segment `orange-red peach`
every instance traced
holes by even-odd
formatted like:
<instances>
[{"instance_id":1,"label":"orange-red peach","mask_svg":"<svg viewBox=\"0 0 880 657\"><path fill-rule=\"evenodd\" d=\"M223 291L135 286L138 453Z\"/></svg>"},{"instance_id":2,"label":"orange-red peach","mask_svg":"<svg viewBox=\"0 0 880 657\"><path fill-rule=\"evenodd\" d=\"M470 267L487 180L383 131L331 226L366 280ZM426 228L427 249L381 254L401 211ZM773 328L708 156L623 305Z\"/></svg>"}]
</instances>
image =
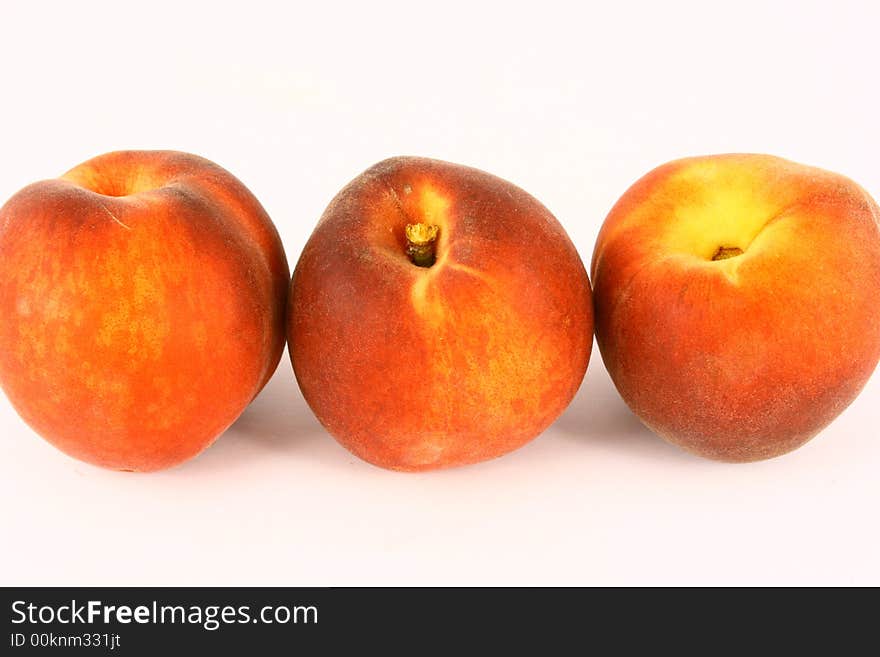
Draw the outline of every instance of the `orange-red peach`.
<instances>
[{"instance_id":1,"label":"orange-red peach","mask_svg":"<svg viewBox=\"0 0 880 657\"><path fill-rule=\"evenodd\" d=\"M376 164L345 187L329 205L304 250L293 273L287 335L293 367L304 397L324 426L347 448L366 461L386 468L415 471L467 464L496 457L522 446L546 429L571 401L587 368L592 339L592 313L589 280L576 250L558 221L538 201L511 183L476 169L424 158L398 157Z\"/></svg>"},{"instance_id":2,"label":"orange-red peach","mask_svg":"<svg viewBox=\"0 0 880 657\"><path fill-rule=\"evenodd\" d=\"M193 155L167 151L129 151L106 154L83 163L57 179L35 183L18 192L0 210L0 384L20 416L41 435L68 455L112 469L148 471L173 466L201 452L240 415L274 371L284 347L284 309L289 280L287 263L278 234L263 208L242 183L217 165Z\"/></svg>"},{"instance_id":3,"label":"orange-red peach","mask_svg":"<svg viewBox=\"0 0 880 657\"><path fill-rule=\"evenodd\" d=\"M841 175L765 155L721 155L686 159L665 164L636 182L614 206L600 231L592 263L598 345L607 368L623 399L648 427L670 441L704 457L735 462L767 459L793 450L817 434L853 401L876 366L880 353L880 209L862 188Z\"/></svg>"}]
</instances>

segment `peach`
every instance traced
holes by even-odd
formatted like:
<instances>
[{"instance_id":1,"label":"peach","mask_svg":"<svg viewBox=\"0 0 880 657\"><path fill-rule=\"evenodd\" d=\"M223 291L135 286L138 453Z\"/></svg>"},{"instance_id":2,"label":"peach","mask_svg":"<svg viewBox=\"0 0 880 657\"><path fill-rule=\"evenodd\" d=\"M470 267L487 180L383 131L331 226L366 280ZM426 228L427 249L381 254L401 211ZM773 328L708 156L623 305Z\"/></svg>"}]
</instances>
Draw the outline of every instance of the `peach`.
<instances>
[{"instance_id":1,"label":"peach","mask_svg":"<svg viewBox=\"0 0 880 657\"><path fill-rule=\"evenodd\" d=\"M305 247L293 274L287 333L292 364L305 399L327 430L357 456L384 468L413 471L468 464L496 457L522 446L546 429L571 401L587 368L592 340L592 313L589 281L580 258L559 222L536 200L513 184L476 169L424 158L400 157L380 162L353 180L330 204Z\"/></svg>"},{"instance_id":2,"label":"peach","mask_svg":"<svg viewBox=\"0 0 880 657\"><path fill-rule=\"evenodd\" d=\"M862 188L840 175L769 156L736 154L690 158L662 165L634 184L613 207L599 234L592 263L598 345L607 368L623 399L648 427L671 442L708 458L736 462L771 458L793 450L817 434L854 400L880 359L880 209Z\"/></svg>"},{"instance_id":3,"label":"peach","mask_svg":"<svg viewBox=\"0 0 880 657\"><path fill-rule=\"evenodd\" d=\"M21 417L52 444L73 457L107 468L144 471L162 469L181 462L202 451L239 416L275 370L284 346L284 310L289 279L287 262L278 234L263 208L243 184L219 166L197 156L167 151L125 151L103 155L83 163L57 179L35 183L18 192L0 210L0 385Z\"/></svg>"}]
</instances>

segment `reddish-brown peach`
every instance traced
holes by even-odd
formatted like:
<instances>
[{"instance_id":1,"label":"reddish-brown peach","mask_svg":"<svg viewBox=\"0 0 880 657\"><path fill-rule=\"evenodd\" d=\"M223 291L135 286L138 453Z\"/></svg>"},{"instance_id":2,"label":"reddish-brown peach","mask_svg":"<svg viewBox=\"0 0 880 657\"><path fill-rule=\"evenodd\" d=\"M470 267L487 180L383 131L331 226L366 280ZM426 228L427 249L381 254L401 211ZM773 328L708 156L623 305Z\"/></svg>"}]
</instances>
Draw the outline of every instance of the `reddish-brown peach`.
<instances>
[{"instance_id":1,"label":"reddish-brown peach","mask_svg":"<svg viewBox=\"0 0 880 657\"><path fill-rule=\"evenodd\" d=\"M538 201L511 183L471 168L423 158L401 157L380 162L356 178L331 202L302 253L293 276L288 325L291 359L303 395L323 425L351 452L381 467L414 471L466 464L496 457L523 445L547 428L572 400L587 367L592 339L592 312L589 282L581 260L561 225Z\"/></svg>"}]
</instances>

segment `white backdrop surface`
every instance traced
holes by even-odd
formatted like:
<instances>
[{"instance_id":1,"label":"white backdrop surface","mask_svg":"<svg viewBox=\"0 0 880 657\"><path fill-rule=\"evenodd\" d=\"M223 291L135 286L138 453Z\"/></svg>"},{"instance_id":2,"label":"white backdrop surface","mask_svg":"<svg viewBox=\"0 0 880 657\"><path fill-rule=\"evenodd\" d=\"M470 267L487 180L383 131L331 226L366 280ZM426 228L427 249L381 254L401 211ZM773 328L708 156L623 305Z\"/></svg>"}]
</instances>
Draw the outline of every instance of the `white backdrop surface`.
<instances>
[{"instance_id":1,"label":"white backdrop surface","mask_svg":"<svg viewBox=\"0 0 880 657\"><path fill-rule=\"evenodd\" d=\"M476 166L513 181L540 199L560 219L587 263L600 225L615 200L639 176L664 161L688 155L736 151L766 152L845 173L880 197L879 4L864 2L808 2L423 3L378 1L366 3L4 3L0 20L0 198L105 151L127 148L171 148L201 154L229 169L257 195L277 224L292 266L324 207L344 183L378 160L397 154L423 155ZM541 584L880 584L880 374L876 374L856 402L819 437L791 455L751 465L726 465L699 459L666 444L640 425L618 397L595 350L584 384L572 405L552 428L524 449L492 462L437 473L401 474L379 470L350 455L322 430L300 396L286 355L270 385L227 433L198 458L169 471L147 475L109 472L69 459L36 436L0 396L0 584L181 585Z\"/></svg>"}]
</instances>

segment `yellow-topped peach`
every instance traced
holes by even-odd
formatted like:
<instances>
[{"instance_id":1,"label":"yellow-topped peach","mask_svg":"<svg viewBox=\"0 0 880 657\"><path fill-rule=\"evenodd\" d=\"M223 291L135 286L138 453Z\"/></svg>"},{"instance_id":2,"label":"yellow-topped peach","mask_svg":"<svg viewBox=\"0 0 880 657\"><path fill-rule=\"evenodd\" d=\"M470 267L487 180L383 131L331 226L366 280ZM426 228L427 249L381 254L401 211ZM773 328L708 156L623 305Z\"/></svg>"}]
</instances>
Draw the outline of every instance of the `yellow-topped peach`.
<instances>
[{"instance_id":1,"label":"yellow-topped peach","mask_svg":"<svg viewBox=\"0 0 880 657\"><path fill-rule=\"evenodd\" d=\"M473 463L509 452L540 434L568 405L585 374L592 341L592 319L589 281L580 258L562 227L543 205L515 185L476 169L423 158L403 157L383 161L356 178L330 203L304 250L294 271L289 308L288 335L291 359L302 392L318 418L343 445L372 464L399 470L422 470Z\"/></svg>"},{"instance_id":2,"label":"yellow-topped peach","mask_svg":"<svg viewBox=\"0 0 880 657\"><path fill-rule=\"evenodd\" d=\"M817 434L853 401L880 360L880 210L865 190L841 175L770 156L734 154L683 159L659 167L634 184L613 207L599 234L592 263L598 344L607 369L624 400L649 428L670 441L700 455L726 461L750 461L773 457L793 450Z\"/></svg>"}]
</instances>

